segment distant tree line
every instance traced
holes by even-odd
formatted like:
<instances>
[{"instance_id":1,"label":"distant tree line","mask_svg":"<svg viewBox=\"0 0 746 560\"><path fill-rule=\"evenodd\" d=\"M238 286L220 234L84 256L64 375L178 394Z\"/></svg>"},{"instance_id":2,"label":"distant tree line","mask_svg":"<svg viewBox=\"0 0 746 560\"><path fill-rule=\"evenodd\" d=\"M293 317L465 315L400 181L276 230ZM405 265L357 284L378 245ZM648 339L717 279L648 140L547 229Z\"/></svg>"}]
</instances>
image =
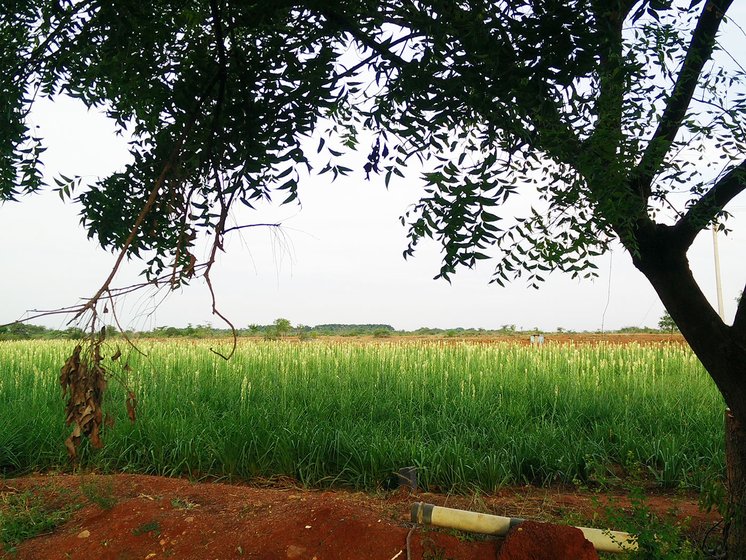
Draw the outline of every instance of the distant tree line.
<instances>
[{"instance_id":1,"label":"distant tree line","mask_svg":"<svg viewBox=\"0 0 746 560\"><path fill-rule=\"evenodd\" d=\"M440 328L422 327L409 331L403 330L399 331L389 324L346 324L336 323L311 326L299 324L295 326L287 319L279 318L271 324L266 325L252 324L237 330L238 337L255 337L273 340L289 337L305 339L321 336L339 336L344 337L367 336L382 338L394 336L430 336L453 337L496 336L518 336L542 332L537 328L523 330L519 329L513 324L507 324L495 329L471 328ZM136 338L216 338L232 336L230 329L216 328L209 323L195 325L189 324L185 327L159 326L149 331L125 331L126 336ZM0 327L0 340L49 339L80 339L84 332L76 326L58 330L27 323L17 322ZM670 324L663 317L659 325L659 329L648 327L625 327L612 332L623 334L672 332ZM120 332L113 326L106 326L106 337L122 336ZM572 334L578 332L557 326L554 332L561 334Z\"/></svg>"},{"instance_id":2,"label":"distant tree line","mask_svg":"<svg viewBox=\"0 0 746 560\"><path fill-rule=\"evenodd\" d=\"M48 339L79 339L83 337L84 331L76 327L71 327L61 330L51 329L43 326L19 322L15 322L8 325L0 326L0 340ZM106 336L116 336L119 334L116 328L107 325L106 330Z\"/></svg>"}]
</instances>

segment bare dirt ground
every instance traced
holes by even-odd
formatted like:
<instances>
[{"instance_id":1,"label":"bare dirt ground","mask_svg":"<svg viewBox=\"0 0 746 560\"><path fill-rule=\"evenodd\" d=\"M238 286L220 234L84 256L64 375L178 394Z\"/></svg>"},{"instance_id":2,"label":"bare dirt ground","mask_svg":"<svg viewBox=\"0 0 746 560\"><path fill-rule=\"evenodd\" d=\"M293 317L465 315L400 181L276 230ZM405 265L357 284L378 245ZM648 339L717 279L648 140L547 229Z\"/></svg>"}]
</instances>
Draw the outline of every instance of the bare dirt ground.
<instances>
[{"instance_id":1,"label":"bare dirt ground","mask_svg":"<svg viewBox=\"0 0 746 560\"><path fill-rule=\"evenodd\" d=\"M505 540L412 525L408 517L411 504L420 501L456 508L543 521L601 523L603 504L612 501L622 509L630 504L624 497L565 489L505 488L493 495L455 496L405 491L370 493L300 489L289 481L276 481L265 487L244 484L196 483L188 480L139 475L62 475L56 474L0 480L0 496L20 495L26 491L40 497L51 507L68 507L73 511L67 521L49 532L21 543L15 552L0 553L1 558L24 560L59 560L80 559L143 560L167 558L194 560L254 559L363 560L449 559L453 560L545 558L528 551L534 544L554 559L595 557L562 552L567 534L545 526L546 531L525 532L509 547ZM649 498L648 507L662 516L673 510L672 520L689 518L690 534L697 539L716 519L716 515L699 512L696 496L683 494L656 495Z\"/></svg>"},{"instance_id":2,"label":"bare dirt ground","mask_svg":"<svg viewBox=\"0 0 746 560\"><path fill-rule=\"evenodd\" d=\"M369 335L349 336L325 335L317 336L314 340L364 344L387 343L406 343L429 342L447 344L466 342L477 344L490 344L502 342L508 342L528 345L531 344L530 333L520 333L501 335L484 333L479 335L467 334L457 334L453 336L433 335L416 335L410 334L402 335L374 336ZM544 344L550 345L561 344L629 344L633 343L642 345L665 344L687 344L682 335L677 333L544 333ZM288 336L282 340L289 341L300 341L296 336ZM261 338L242 338L241 341L264 340Z\"/></svg>"},{"instance_id":3,"label":"bare dirt ground","mask_svg":"<svg viewBox=\"0 0 746 560\"><path fill-rule=\"evenodd\" d=\"M549 333L544 335L546 344L568 343L579 344L595 344L599 343L624 344L636 343L645 345L650 344L672 343L677 344L687 344L681 334L645 333L605 333L601 334L591 333ZM530 344L530 335L516 335L507 337L485 337L489 341L514 341L519 340ZM482 337L476 337L469 340L479 341Z\"/></svg>"},{"instance_id":4,"label":"bare dirt ground","mask_svg":"<svg viewBox=\"0 0 746 560\"><path fill-rule=\"evenodd\" d=\"M465 342L480 344L488 344L500 342L509 342L530 345L530 332L503 335L487 333L477 335L473 334L456 334L452 336L417 334L390 334L381 336L365 335L346 336L336 335L324 335L314 336L309 339L325 342L343 342L352 344L401 343L433 342L447 344ZM686 344L682 334L676 333L544 333L544 344L596 344L600 343L617 344L628 344L633 343L645 345L654 344ZM228 336L220 338L202 339L148 337L147 340L173 341L178 340L191 341L192 345L207 340L226 342L231 340ZM238 339L241 343L265 341L264 337L256 336L252 337L242 337ZM292 335L281 338L286 342L304 342L308 339Z\"/></svg>"}]
</instances>

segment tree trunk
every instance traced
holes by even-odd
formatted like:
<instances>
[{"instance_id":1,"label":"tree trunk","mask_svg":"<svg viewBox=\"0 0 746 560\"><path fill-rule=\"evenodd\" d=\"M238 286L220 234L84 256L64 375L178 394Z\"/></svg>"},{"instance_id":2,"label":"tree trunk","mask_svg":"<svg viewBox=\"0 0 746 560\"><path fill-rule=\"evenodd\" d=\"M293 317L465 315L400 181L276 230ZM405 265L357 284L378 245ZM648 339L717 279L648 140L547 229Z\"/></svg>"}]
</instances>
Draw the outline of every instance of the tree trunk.
<instances>
[{"instance_id":1,"label":"tree trunk","mask_svg":"<svg viewBox=\"0 0 746 560\"><path fill-rule=\"evenodd\" d=\"M731 414L729 408L725 415L725 431L728 502L726 513L726 543L729 560L746 559L746 434L743 424Z\"/></svg>"},{"instance_id":2,"label":"tree trunk","mask_svg":"<svg viewBox=\"0 0 746 560\"><path fill-rule=\"evenodd\" d=\"M746 308L740 309L732 326L726 325L711 306L693 277L686 255L686 246L677 245L673 229L667 226L658 226L653 230L638 230L639 252L630 250L635 266L646 276L692 349L714 381L723 396L727 407L725 433L728 501L722 513L728 520L726 543L729 560L746 560Z\"/></svg>"}]
</instances>

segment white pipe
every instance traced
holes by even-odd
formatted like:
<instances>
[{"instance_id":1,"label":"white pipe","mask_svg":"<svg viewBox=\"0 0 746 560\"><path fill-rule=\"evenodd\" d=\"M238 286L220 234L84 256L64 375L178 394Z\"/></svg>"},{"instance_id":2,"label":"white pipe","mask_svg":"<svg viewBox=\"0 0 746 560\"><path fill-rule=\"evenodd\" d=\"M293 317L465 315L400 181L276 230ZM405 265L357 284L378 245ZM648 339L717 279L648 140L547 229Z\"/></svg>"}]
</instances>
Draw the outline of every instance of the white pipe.
<instances>
[{"instance_id":1,"label":"white pipe","mask_svg":"<svg viewBox=\"0 0 746 560\"><path fill-rule=\"evenodd\" d=\"M510 528L520 524L525 520L518 518L512 518L466 511L432 505L419 502L412 505L411 512L411 518L412 522L465 531L502 536L506 535ZM615 553L638 550L636 538L629 533L582 527L577 527L583 534L586 539L591 542L598 551Z\"/></svg>"}]
</instances>

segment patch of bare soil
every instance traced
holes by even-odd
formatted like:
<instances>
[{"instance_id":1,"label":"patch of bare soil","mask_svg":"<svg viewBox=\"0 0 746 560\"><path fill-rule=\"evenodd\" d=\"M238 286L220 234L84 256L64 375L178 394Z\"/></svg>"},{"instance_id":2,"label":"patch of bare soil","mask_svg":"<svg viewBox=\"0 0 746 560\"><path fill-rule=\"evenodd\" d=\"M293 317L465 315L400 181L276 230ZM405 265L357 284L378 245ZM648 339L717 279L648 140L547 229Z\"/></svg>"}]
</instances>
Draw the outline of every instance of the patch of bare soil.
<instances>
[{"instance_id":1,"label":"patch of bare soil","mask_svg":"<svg viewBox=\"0 0 746 560\"><path fill-rule=\"evenodd\" d=\"M368 335L350 336L322 335L314 339L323 342L343 342L347 344L404 344L428 342L446 344L454 344L466 342L474 344L492 344L505 342L529 345L531 342L530 333L518 333L505 335L493 334L457 334L453 336L435 335L394 335L378 337ZM544 344L573 344L577 345L588 344L638 344L642 345L673 344L685 345L686 341L680 333L566 333L544 333ZM264 340L257 338L242 338L239 343L249 343ZM287 342L305 342L295 337L290 336L283 339Z\"/></svg>"},{"instance_id":2,"label":"patch of bare soil","mask_svg":"<svg viewBox=\"0 0 746 560\"><path fill-rule=\"evenodd\" d=\"M269 488L221 483L195 483L187 480L138 475L49 475L0 481L0 493L33 492L51 503L80 504L68 521L51 532L23 542L14 553L6 553L2 558L25 560L111 559L116 560L173 558L186 560L227 559L377 559L392 560L449 558L453 560L545 558L531 555L536 550L550 551L548 558L595 558L583 541L555 527L530 524L504 539L461 534L454 531L415 526L409 522L410 505L417 501L514 517L564 522L570 519L592 519L598 515L599 503L589 494L528 487L506 488L493 495L473 497L403 492L372 494L358 492L304 490L288 484ZM675 508L678 517L692 519L692 531L704 531L715 518L699 511L694 496L669 495L652 497L647 505L660 515ZM604 496L623 507L626 503L623 497Z\"/></svg>"},{"instance_id":3,"label":"patch of bare soil","mask_svg":"<svg viewBox=\"0 0 746 560\"><path fill-rule=\"evenodd\" d=\"M288 483L267 488L240 484L204 483L142 475L47 475L0 480L0 494L32 491L51 503L79 504L67 522L48 533L20 543L15 552L0 557L21 560L84 560L215 559L335 559L380 560L433 559L472 560L497 557L504 539L469 535L452 531L412 525L409 521L410 505L417 500L450 507L543 521L591 520L598 514L599 504L590 494L528 487L506 488L493 495L455 496L400 491L375 494L345 491L320 491L301 489ZM582 543L561 544L564 532L533 528L507 540L501 560L525 559L526 536L537 535L542 548L559 552L565 545L575 552ZM679 517L691 517L694 531L709 526L715 517L699 512L694 496L655 496L647 504L659 514L675 508ZM625 499L605 496L620 505L625 506ZM555 560L562 560L566 556L554 555Z\"/></svg>"},{"instance_id":4,"label":"patch of bare soil","mask_svg":"<svg viewBox=\"0 0 746 560\"><path fill-rule=\"evenodd\" d=\"M646 333L606 333L602 334L590 333L549 333L544 335L544 344L632 344L650 345L657 344L687 344L680 334ZM516 335L494 336L486 335L482 336L450 337L430 337L431 340L437 340L442 342L457 341L466 341L478 344L488 344L500 342L515 342L525 344L531 344L530 334L514 334ZM422 337L418 340L428 340L428 337ZM404 341L410 337L403 337Z\"/></svg>"}]
</instances>

